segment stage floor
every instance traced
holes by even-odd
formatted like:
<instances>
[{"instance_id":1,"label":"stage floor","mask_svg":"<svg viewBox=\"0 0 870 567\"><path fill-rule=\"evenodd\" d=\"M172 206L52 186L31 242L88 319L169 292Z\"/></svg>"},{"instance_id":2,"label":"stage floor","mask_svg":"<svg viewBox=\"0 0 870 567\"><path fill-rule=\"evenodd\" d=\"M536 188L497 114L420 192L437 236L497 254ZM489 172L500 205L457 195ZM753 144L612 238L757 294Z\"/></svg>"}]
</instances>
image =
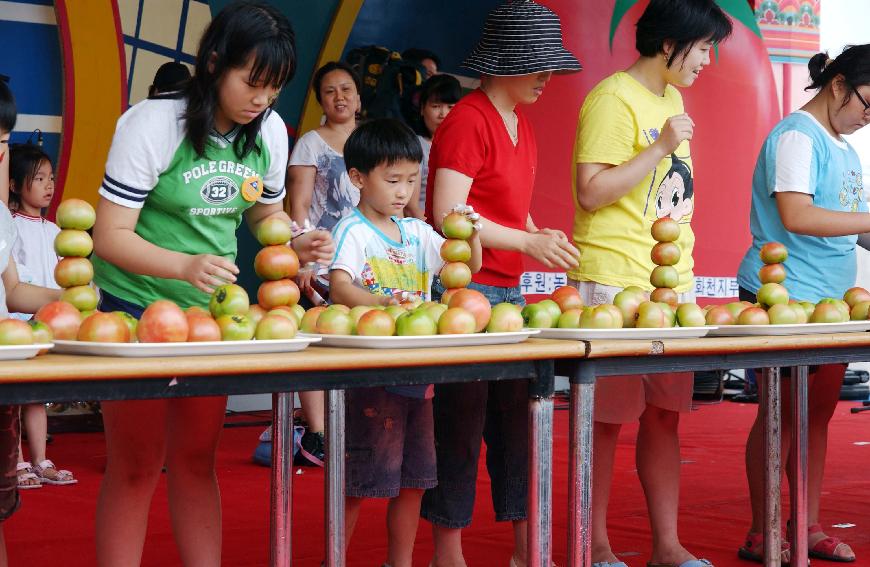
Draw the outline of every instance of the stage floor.
<instances>
[{"instance_id":1,"label":"stage floor","mask_svg":"<svg viewBox=\"0 0 870 567\"><path fill-rule=\"evenodd\" d=\"M700 406L681 422L683 466L680 526L682 543L696 555L710 559L718 567L750 564L735 557L748 526L748 502L743 464L744 441L758 406L726 402ZM48 454L59 466L73 470L81 481L75 486L47 486L22 493L23 508L5 525L11 565L61 565L71 567L95 565L93 537L94 508L105 457L103 434L56 434ZM841 402L833 418L821 516L826 530L850 543L858 556L857 566L870 564L870 413L853 415L848 412L855 402ZM262 427L225 428L218 461L224 513L224 565L235 567L268 565L268 469L254 465L250 459ZM609 524L612 547L630 567L642 567L649 558L650 537L643 498L634 466L634 441L636 426L625 427L619 442ZM323 537L322 469L304 468L294 475L294 565L305 567L321 565ZM482 456L474 521L464 534L466 558L470 567L507 567L513 539L507 526L494 523ZM348 566L379 566L386 558L385 501L371 501L365 506L348 554ZM566 564L567 444L567 411L555 411L554 559L560 567ZM161 481L155 494L143 562L146 567L181 566L172 538L166 504L166 481ZM432 545L429 524L420 522L414 565L426 566L431 556ZM787 511L787 495L782 503Z\"/></svg>"}]
</instances>

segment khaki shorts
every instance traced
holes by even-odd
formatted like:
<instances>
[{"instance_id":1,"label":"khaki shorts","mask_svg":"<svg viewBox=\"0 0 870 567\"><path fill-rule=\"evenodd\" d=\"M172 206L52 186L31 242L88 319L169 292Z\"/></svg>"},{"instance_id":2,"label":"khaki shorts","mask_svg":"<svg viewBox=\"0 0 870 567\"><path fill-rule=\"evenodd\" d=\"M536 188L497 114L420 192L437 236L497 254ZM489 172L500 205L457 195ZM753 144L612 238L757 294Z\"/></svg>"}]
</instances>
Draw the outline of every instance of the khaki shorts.
<instances>
[{"instance_id":1,"label":"khaki shorts","mask_svg":"<svg viewBox=\"0 0 870 567\"><path fill-rule=\"evenodd\" d=\"M615 424L629 423L638 420L648 405L675 412L690 412L693 392L693 372L616 376L602 378L596 381L594 407L594 419L599 422ZM610 303L621 288L585 281L579 281L569 279L568 284L578 289L586 306ZM694 293L688 292L679 295L679 302L694 302Z\"/></svg>"}]
</instances>

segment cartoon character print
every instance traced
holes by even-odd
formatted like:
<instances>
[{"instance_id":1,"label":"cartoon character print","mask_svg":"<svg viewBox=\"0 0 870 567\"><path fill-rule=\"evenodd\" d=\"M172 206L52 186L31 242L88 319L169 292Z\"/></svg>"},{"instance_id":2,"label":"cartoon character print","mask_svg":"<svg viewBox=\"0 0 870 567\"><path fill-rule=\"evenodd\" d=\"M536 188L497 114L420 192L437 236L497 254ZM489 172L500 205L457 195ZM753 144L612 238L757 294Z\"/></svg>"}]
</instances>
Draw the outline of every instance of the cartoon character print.
<instances>
[{"instance_id":1,"label":"cartoon character print","mask_svg":"<svg viewBox=\"0 0 870 567\"><path fill-rule=\"evenodd\" d=\"M319 228L331 231L340 220L351 213L359 201L359 190L350 182L342 157L324 154L318 157L313 200L312 223Z\"/></svg>"},{"instance_id":2,"label":"cartoon character print","mask_svg":"<svg viewBox=\"0 0 870 567\"><path fill-rule=\"evenodd\" d=\"M688 165L674 154L671 154L672 165L659 184L655 194L655 218L669 217L678 222L689 221L694 210L693 191L693 182L692 173Z\"/></svg>"},{"instance_id":3,"label":"cartoon character print","mask_svg":"<svg viewBox=\"0 0 870 567\"><path fill-rule=\"evenodd\" d=\"M854 170L850 170L843 173L843 180L839 195L839 201L841 206L848 211L855 212L859 211L860 203L864 201L863 182L861 173Z\"/></svg>"}]
</instances>

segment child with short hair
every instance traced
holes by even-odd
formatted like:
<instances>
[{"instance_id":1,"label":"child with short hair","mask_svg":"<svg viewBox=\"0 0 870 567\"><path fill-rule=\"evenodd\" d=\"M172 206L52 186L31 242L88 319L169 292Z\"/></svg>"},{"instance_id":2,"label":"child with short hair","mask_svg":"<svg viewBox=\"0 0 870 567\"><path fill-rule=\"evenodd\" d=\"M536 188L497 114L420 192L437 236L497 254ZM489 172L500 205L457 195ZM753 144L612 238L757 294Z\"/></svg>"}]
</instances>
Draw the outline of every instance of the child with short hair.
<instances>
[{"instance_id":1,"label":"child with short hair","mask_svg":"<svg viewBox=\"0 0 870 567\"><path fill-rule=\"evenodd\" d=\"M392 304L409 293L425 301L430 299L432 280L444 264L439 252L444 239L427 224L417 218L400 218L414 192L423 152L416 137L407 126L394 119L377 119L358 127L345 144L345 161L351 181L360 189L360 206L334 227L333 238L338 244L335 259L330 267L330 295L333 302L351 306ZM363 498L386 497L391 499L387 515L388 541L388 566L410 567L423 491L437 484L435 458L431 386L348 389L346 395L346 538L350 541ZM472 253L469 265L473 273L480 269L483 254L476 229L470 240Z\"/></svg>"},{"instance_id":2,"label":"child with short hair","mask_svg":"<svg viewBox=\"0 0 870 567\"><path fill-rule=\"evenodd\" d=\"M15 144L10 147L9 186L9 206L18 237L11 253L19 271L19 276L22 282L53 289L60 289L54 278L54 270L59 262L53 246L55 238L60 231L57 225L43 217L43 212L51 203L55 190L52 164L49 156L38 146L31 144ZM60 469L46 456L47 416L44 404L29 404L21 408L24 429L27 433L30 452L30 461L26 461L20 447L18 458L18 489L38 489L43 484L64 485L78 483L70 471ZM29 319L31 315L15 313L16 318Z\"/></svg>"},{"instance_id":3,"label":"child with short hair","mask_svg":"<svg viewBox=\"0 0 870 567\"><path fill-rule=\"evenodd\" d=\"M8 310L33 313L44 304L59 299L60 292L21 283L11 253L16 237L16 231L6 203L8 183L8 170L4 166L0 171L0 275L0 318L8 317ZM13 514L20 504L17 488L18 483L16 469L19 441L19 405L0 405L0 567L7 567L8 563L2 524ZM0 159L8 164L7 140L17 118L15 102L4 78L0 83Z\"/></svg>"}]
</instances>

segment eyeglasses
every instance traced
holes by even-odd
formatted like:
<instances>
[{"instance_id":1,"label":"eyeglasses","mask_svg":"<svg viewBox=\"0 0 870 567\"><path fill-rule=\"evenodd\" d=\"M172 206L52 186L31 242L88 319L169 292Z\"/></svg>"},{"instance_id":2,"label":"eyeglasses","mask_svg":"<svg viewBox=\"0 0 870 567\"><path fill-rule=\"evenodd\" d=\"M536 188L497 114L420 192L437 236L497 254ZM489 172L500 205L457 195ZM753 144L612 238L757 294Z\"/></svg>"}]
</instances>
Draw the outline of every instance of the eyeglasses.
<instances>
[{"instance_id":1,"label":"eyeglasses","mask_svg":"<svg viewBox=\"0 0 870 567\"><path fill-rule=\"evenodd\" d=\"M855 86L851 87L856 96L863 106L866 115L870 111L870 105L867 101L860 93Z\"/></svg>"}]
</instances>

